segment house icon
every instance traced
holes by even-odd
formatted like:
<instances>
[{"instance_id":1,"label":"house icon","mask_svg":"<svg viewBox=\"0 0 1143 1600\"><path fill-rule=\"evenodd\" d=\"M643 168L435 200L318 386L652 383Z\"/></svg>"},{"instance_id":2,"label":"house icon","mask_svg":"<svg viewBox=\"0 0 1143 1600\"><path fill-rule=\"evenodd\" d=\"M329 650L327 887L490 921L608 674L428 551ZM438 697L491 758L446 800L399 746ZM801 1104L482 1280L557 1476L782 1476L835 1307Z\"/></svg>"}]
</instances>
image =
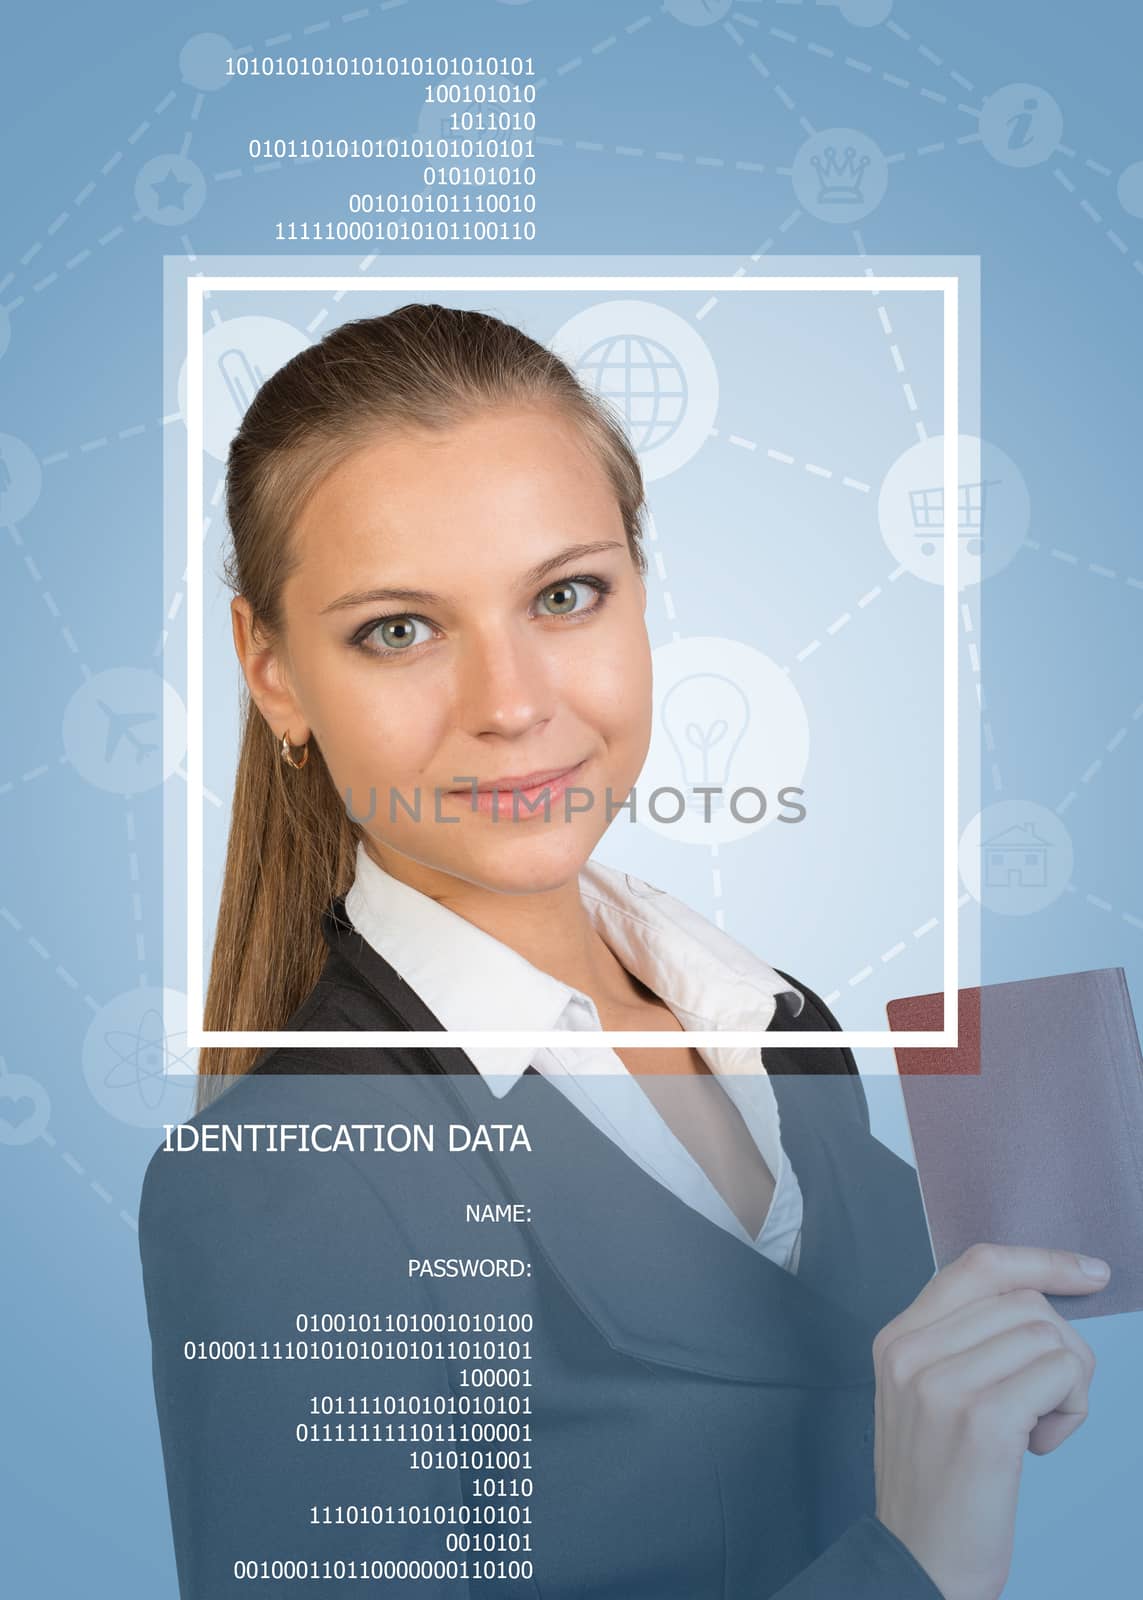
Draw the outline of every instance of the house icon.
<instances>
[{"instance_id":1,"label":"house icon","mask_svg":"<svg viewBox=\"0 0 1143 1600\"><path fill-rule=\"evenodd\" d=\"M1029 822L1023 825L1013 825L981 843L984 856L982 882L985 888L1042 888L1047 886L1047 851L1050 842L1039 835Z\"/></svg>"}]
</instances>

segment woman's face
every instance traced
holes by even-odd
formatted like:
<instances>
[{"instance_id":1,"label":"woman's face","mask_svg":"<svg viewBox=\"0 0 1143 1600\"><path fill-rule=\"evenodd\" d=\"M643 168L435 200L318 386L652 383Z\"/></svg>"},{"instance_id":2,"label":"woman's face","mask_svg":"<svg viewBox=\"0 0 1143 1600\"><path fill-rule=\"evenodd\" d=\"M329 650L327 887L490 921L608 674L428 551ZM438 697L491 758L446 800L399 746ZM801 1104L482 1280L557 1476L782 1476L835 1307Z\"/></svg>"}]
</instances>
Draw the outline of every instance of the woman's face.
<instances>
[{"instance_id":1,"label":"woman's face","mask_svg":"<svg viewBox=\"0 0 1143 1600\"><path fill-rule=\"evenodd\" d=\"M615 493L576 425L547 408L490 409L443 432L410 431L363 448L331 473L308 502L294 532L300 563L284 587L285 651L281 661L266 662L260 708L277 731L287 728L295 745L311 733L323 754L343 803L365 829L375 858L406 881L424 880L426 867L502 892L551 889L577 874L634 784L646 758L651 728L651 659L644 619L646 589L632 561ZM492 797L487 785L569 771L566 788L537 785Z\"/></svg>"}]
</instances>

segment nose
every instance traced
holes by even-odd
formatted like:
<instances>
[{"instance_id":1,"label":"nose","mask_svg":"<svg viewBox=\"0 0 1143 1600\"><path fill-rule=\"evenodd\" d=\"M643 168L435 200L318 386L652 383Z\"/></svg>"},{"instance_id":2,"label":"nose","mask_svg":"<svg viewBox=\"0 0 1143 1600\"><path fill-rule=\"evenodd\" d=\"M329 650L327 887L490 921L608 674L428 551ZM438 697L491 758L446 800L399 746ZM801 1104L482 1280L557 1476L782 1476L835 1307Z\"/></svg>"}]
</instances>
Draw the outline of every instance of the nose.
<instances>
[{"instance_id":1,"label":"nose","mask_svg":"<svg viewBox=\"0 0 1143 1600\"><path fill-rule=\"evenodd\" d=\"M555 687L538 642L529 637L527 625L516 628L503 626L473 632L466 641L460 662L460 699L464 731L476 735L491 733L509 737L521 734L549 719L554 711Z\"/></svg>"}]
</instances>

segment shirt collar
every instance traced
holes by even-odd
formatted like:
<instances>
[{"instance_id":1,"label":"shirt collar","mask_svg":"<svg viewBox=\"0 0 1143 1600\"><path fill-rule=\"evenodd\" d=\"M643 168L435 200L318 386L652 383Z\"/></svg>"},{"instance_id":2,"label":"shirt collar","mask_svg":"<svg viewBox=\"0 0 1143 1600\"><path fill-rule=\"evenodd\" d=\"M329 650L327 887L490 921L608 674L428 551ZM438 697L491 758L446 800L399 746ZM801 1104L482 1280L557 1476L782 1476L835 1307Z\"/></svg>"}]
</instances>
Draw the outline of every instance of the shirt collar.
<instances>
[{"instance_id":1,"label":"shirt collar","mask_svg":"<svg viewBox=\"0 0 1143 1600\"><path fill-rule=\"evenodd\" d=\"M346 914L363 937L411 986L448 1031L511 1029L526 1033L559 1029L600 1029L599 1019L590 997L537 968L523 956L455 912L383 870L357 842L355 878L344 898ZM632 875L590 859L579 872L580 895L592 921L625 967L661 997L687 1029L767 1028L780 995L786 993L797 1016L805 997L775 970L688 905ZM536 1048L526 1043L517 1046L472 1048L465 1051L499 1096L505 1093L531 1062Z\"/></svg>"}]
</instances>

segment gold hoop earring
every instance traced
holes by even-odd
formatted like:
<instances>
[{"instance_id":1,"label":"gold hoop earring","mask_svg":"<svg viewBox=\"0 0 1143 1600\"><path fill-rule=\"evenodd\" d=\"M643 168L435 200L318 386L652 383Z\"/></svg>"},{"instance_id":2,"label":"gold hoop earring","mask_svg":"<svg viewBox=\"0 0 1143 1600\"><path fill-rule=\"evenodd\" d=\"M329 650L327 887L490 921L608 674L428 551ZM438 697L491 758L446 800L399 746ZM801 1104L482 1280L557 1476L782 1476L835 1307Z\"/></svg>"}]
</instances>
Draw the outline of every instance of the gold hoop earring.
<instances>
[{"instance_id":1,"label":"gold hoop earring","mask_svg":"<svg viewBox=\"0 0 1143 1600\"><path fill-rule=\"evenodd\" d=\"M281 740L280 749L283 760L291 767L299 770L304 767L309 757L309 746L308 739L302 747L303 754L301 761L295 761L291 753L287 730L283 735Z\"/></svg>"}]
</instances>

